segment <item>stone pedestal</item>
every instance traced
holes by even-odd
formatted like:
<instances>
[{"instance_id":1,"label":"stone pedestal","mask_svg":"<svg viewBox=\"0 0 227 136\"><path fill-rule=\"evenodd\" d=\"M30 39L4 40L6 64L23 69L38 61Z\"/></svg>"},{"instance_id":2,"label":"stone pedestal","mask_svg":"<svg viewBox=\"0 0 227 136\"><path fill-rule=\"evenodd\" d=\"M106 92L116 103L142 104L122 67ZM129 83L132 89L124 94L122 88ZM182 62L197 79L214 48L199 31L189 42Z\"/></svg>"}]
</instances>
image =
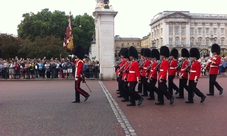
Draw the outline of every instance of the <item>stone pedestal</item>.
<instances>
[{"instance_id":1,"label":"stone pedestal","mask_svg":"<svg viewBox=\"0 0 227 136\"><path fill-rule=\"evenodd\" d=\"M114 19L117 13L117 12L111 9L100 9L93 12L93 16L95 17L95 25L96 35L95 33L96 39L96 61L97 59L100 63L100 79L105 80L110 80L114 79L115 75L114 64L115 63L114 56L114 32Z\"/></svg>"}]
</instances>

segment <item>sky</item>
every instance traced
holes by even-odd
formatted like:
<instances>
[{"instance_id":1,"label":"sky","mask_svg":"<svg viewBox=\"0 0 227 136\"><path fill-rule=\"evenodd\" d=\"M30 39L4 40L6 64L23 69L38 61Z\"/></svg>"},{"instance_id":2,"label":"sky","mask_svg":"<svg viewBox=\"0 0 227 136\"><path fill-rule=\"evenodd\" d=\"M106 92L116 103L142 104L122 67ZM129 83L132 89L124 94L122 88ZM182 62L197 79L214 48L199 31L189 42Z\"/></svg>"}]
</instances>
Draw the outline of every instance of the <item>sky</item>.
<instances>
[{"instance_id":1,"label":"sky","mask_svg":"<svg viewBox=\"0 0 227 136\"><path fill-rule=\"evenodd\" d=\"M118 12L115 18L115 35L119 35L123 37L136 37L141 38L149 34L150 30L150 21L157 13L168 10L171 11L189 11L192 13L206 13L223 14L227 14L227 0L217 0L213 1L203 0L109 0L114 10ZM47 8L51 11L57 10L64 11L67 15L71 10L72 16L82 15L87 12L90 16L94 12L96 4L96 0L60 0L56 1L52 0L0 0L1 3L0 8L0 18L1 16L0 25L0 33L12 34L17 36L17 27L23 19L22 16L25 13L29 13L31 12L36 13L41 10Z\"/></svg>"}]
</instances>

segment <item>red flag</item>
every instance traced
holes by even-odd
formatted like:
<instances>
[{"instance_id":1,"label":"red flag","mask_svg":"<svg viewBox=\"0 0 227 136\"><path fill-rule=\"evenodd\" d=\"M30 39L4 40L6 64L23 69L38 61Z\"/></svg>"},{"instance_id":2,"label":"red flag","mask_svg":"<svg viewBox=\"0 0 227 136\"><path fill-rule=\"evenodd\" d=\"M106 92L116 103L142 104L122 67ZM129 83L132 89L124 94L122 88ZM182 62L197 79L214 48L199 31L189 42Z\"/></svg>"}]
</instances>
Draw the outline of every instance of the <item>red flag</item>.
<instances>
[{"instance_id":1,"label":"red flag","mask_svg":"<svg viewBox=\"0 0 227 136\"><path fill-rule=\"evenodd\" d=\"M72 27L72 18L71 13L70 13L68 21L68 26L66 27L64 39L63 43L63 47L65 47L70 50L72 51L73 47L73 42Z\"/></svg>"}]
</instances>

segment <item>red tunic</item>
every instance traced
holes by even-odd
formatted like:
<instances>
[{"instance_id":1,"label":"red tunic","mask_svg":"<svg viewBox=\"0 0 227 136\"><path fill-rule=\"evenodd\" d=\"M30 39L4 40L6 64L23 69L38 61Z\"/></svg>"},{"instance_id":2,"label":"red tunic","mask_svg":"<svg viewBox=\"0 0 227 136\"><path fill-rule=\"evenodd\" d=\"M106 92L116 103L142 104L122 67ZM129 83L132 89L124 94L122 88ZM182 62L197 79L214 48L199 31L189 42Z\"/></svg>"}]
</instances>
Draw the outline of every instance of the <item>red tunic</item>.
<instances>
[{"instance_id":1,"label":"red tunic","mask_svg":"<svg viewBox=\"0 0 227 136\"><path fill-rule=\"evenodd\" d=\"M129 83L130 82L136 82L138 78L139 79L140 79L140 75L139 66L138 62L134 61L132 61L130 67L129 68L128 79L127 77Z\"/></svg>"},{"instance_id":2,"label":"red tunic","mask_svg":"<svg viewBox=\"0 0 227 136\"><path fill-rule=\"evenodd\" d=\"M172 59L169 65L169 69L168 74L170 76L175 76L177 71L176 69L178 64L178 61L176 59Z\"/></svg>"},{"instance_id":3,"label":"red tunic","mask_svg":"<svg viewBox=\"0 0 227 136\"><path fill-rule=\"evenodd\" d=\"M127 79L128 75L128 71L126 69L129 67L130 63L131 62L127 61L126 60L124 68L122 69L123 75L122 76L122 80L123 80Z\"/></svg>"},{"instance_id":4,"label":"red tunic","mask_svg":"<svg viewBox=\"0 0 227 136\"><path fill-rule=\"evenodd\" d=\"M151 63L148 59L144 59L144 63L142 67L142 72L141 76L146 76L146 72L148 67Z\"/></svg>"},{"instance_id":5,"label":"red tunic","mask_svg":"<svg viewBox=\"0 0 227 136\"><path fill-rule=\"evenodd\" d=\"M181 71L180 76L184 77L182 78L187 78L188 80L188 71L186 70L185 69L189 63L188 60L185 60L182 65L181 67Z\"/></svg>"},{"instance_id":6,"label":"red tunic","mask_svg":"<svg viewBox=\"0 0 227 136\"><path fill-rule=\"evenodd\" d=\"M157 70L155 69L158 63L155 61L153 63L152 61L152 66L150 70L150 72L148 76L149 79L153 78L151 79L157 79Z\"/></svg>"},{"instance_id":7,"label":"red tunic","mask_svg":"<svg viewBox=\"0 0 227 136\"><path fill-rule=\"evenodd\" d=\"M189 80L195 80L196 78L199 79L200 78L201 70L201 66L200 62L198 62L197 60L193 62L192 63L190 70Z\"/></svg>"},{"instance_id":8,"label":"red tunic","mask_svg":"<svg viewBox=\"0 0 227 136\"><path fill-rule=\"evenodd\" d=\"M211 58L211 62L208 63L206 67L206 68L210 68L209 73L211 75L218 75L219 73L219 65L221 64L221 60L220 56L216 55Z\"/></svg>"},{"instance_id":9,"label":"red tunic","mask_svg":"<svg viewBox=\"0 0 227 136\"><path fill-rule=\"evenodd\" d=\"M116 75L119 76L119 71L122 66L123 66L126 60L123 58L121 58L121 63L117 65L119 66L116 71Z\"/></svg>"},{"instance_id":10,"label":"red tunic","mask_svg":"<svg viewBox=\"0 0 227 136\"><path fill-rule=\"evenodd\" d=\"M168 61L164 59L164 61L163 59L160 65L159 70L160 72L159 73L158 80L162 79L167 80L167 73L169 65L169 62Z\"/></svg>"},{"instance_id":11,"label":"red tunic","mask_svg":"<svg viewBox=\"0 0 227 136\"><path fill-rule=\"evenodd\" d=\"M81 60L76 60L75 71L75 77L79 77L82 76L83 72L83 68L84 62Z\"/></svg>"}]
</instances>

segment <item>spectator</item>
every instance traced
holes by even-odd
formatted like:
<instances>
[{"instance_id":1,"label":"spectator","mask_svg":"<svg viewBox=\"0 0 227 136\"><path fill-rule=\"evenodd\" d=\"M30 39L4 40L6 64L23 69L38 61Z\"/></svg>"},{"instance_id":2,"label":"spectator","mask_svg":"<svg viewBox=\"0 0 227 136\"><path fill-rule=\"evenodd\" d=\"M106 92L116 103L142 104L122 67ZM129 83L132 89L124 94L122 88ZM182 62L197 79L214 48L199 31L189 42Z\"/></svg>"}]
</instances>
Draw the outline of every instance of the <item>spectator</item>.
<instances>
[{"instance_id":1,"label":"spectator","mask_svg":"<svg viewBox=\"0 0 227 136\"><path fill-rule=\"evenodd\" d=\"M9 79L14 79L14 73L15 75L14 66L14 61L12 60L10 60L9 67Z\"/></svg>"},{"instance_id":2,"label":"spectator","mask_svg":"<svg viewBox=\"0 0 227 136\"><path fill-rule=\"evenodd\" d=\"M73 78L72 73L72 65L71 61L67 60L67 68L68 78Z\"/></svg>"},{"instance_id":3,"label":"spectator","mask_svg":"<svg viewBox=\"0 0 227 136\"><path fill-rule=\"evenodd\" d=\"M96 61L95 64L95 73L94 71L95 75L95 78L99 78L99 61Z\"/></svg>"},{"instance_id":4,"label":"spectator","mask_svg":"<svg viewBox=\"0 0 227 136\"><path fill-rule=\"evenodd\" d=\"M47 60L44 66L45 72L47 78L50 78L51 66L50 62L51 61Z\"/></svg>"},{"instance_id":5,"label":"spectator","mask_svg":"<svg viewBox=\"0 0 227 136\"><path fill-rule=\"evenodd\" d=\"M15 77L17 79L21 78L20 77L20 66L16 60L14 63Z\"/></svg>"},{"instance_id":6,"label":"spectator","mask_svg":"<svg viewBox=\"0 0 227 136\"><path fill-rule=\"evenodd\" d=\"M63 76L65 78L67 78L67 64L65 60L62 64Z\"/></svg>"},{"instance_id":7,"label":"spectator","mask_svg":"<svg viewBox=\"0 0 227 136\"><path fill-rule=\"evenodd\" d=\"M39 76L39 66L37 61L35 61L35 69L34 70L35 78L38 78Z\"/></svg>"}]
</instances>

